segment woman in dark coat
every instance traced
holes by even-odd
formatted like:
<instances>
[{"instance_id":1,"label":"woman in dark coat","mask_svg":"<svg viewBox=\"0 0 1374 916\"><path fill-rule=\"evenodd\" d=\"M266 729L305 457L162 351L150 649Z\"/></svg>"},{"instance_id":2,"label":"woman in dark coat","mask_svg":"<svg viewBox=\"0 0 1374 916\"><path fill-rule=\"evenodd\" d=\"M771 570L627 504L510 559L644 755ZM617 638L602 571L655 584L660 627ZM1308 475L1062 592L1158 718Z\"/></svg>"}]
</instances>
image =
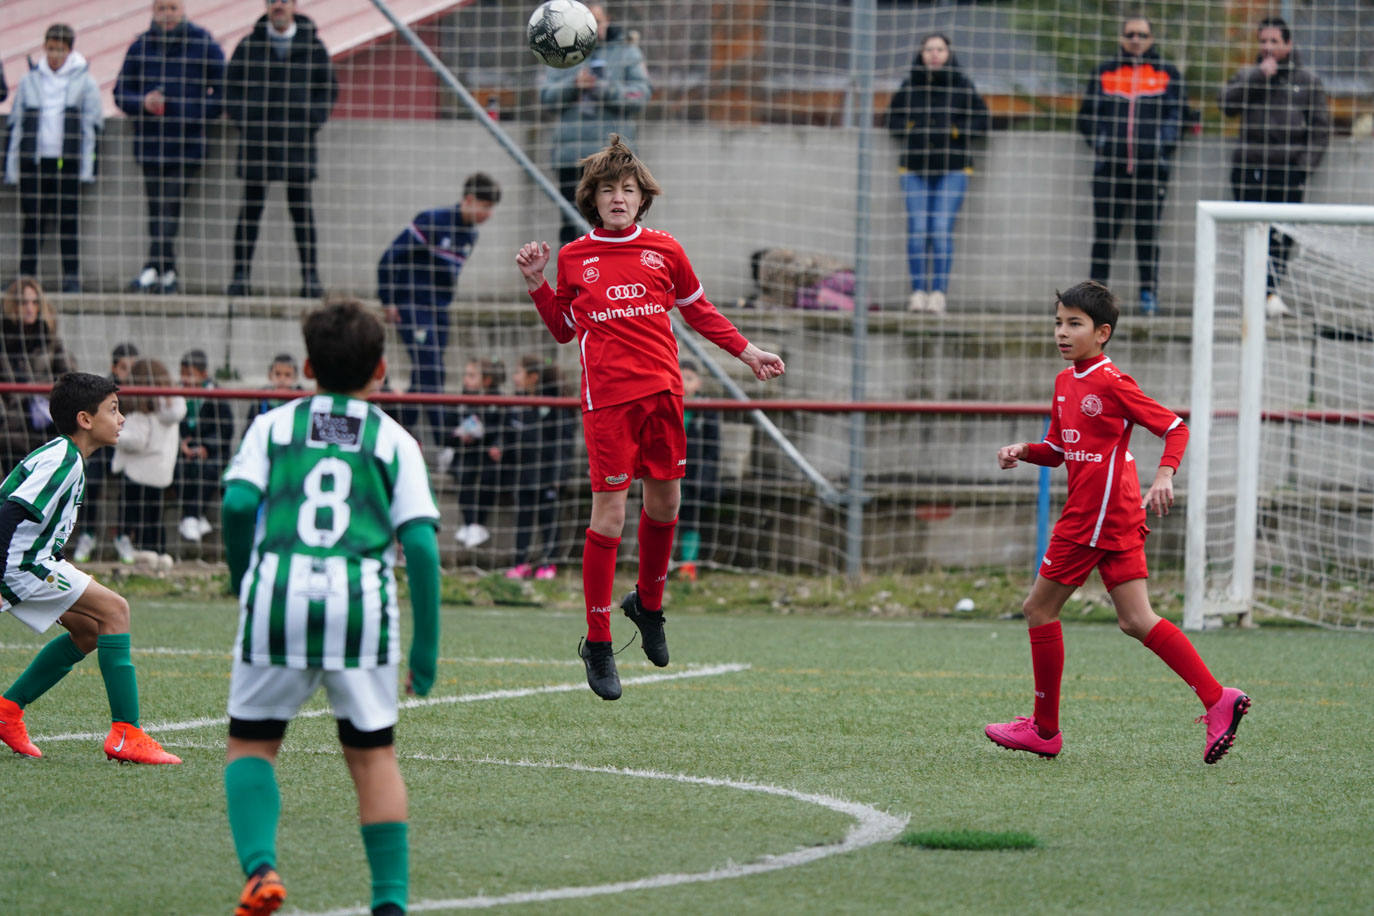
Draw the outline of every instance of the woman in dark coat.
<instances>
[{"instance_id":1,"label":"woman in dark coat","mask_svg":"<svg viewBox=\"0 0 1374 916\"><path fill-rule=\"evenodd\" d=\"M908 216L908 258L912 292L908 305L909 311L943 313L953 250L953 228L972 174L971 140L985 135L989 127L988 108L971 81L960 70L947 37L937 33L924 37L909 74L891 100L886 119L887 130L901 146L900 175ZM932 262L927 272L928 254Z\"/></svg>"},{"instance_id":2,"label":"woman in dark coat","mask_svg":"<svg viewBox=\"0 0 1374 916\"><path fill-rule=\"evenodd\" d=\"M74 368L62 341L57 333L55 312L36 279L25 275L13 282L5 292L0 332L3 342L0 376L5 382L37 384L51 386L58 377ZM0 439L2 474L7 473L31 451L58 434L50 416L47 397L35 394L9 394L4 396L4 429Z\"/></svg>"},{"instance_id":3,"label":"woman in dark coat","mask_svg":"<svg viewBox=\"0 0 1374 916\"><path fill-rule=\"evenodd\" d=\"M235 50L227 68L225 109L239 131L238 175L245 181L244 197L235 232L233 279L226 293L232 296L248 295L252 260L269 181L285 181L286 193L301 265L303 298L318 298L322 293L317 267L316 236L310 185L317 176L316 135L329 116L339 91L328 51L318 37L312 20L295 12L295 1L273 3Z\"/></svg>"}]
</instances>

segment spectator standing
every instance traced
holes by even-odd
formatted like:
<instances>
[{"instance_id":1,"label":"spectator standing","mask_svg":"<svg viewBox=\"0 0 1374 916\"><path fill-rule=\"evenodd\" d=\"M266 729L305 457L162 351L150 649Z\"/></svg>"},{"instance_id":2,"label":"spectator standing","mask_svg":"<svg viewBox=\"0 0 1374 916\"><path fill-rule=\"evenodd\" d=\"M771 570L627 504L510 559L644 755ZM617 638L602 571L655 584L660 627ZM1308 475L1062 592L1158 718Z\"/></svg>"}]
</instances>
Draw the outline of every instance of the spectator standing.
<instances>
[{"instance_id":1,"label":"spectator standing","mask_svg":"<svg viewBox=\"0 0 1374 916\"><path fill-rule=\"evenodd\" d=\"M64 374L74 368L58 332L55 311L36 279L27 275L12 283L5 292L0 330L3 334L4 381L50 386ZM51 416L48 398L41 394L11 394L5 396L6 433L3 472L8 473L22 458L57 434Z\"/></svg>"},{"instance_id":2,"label":"spectator standing","mask_svg":"<svg viewBox=\"0 0 1374 916\"><path fill-rule=\"evenodd\" d=\"M185 415L180 424L180 444L175 476L181 502L180 534L185 540L197 543L213 529L207 515L209 506L220 501L220 479L228 463L234 431L232 410L227 400L216 398L192 398L187 401ZM182 356L179 368L181 385L185 388L209 389L215 387L208 371L208 359L204 350L192 349Z\"/></svg>"},{"instance_id":3,"label":"spectator standing","mask_svg":"<svg viewBox=\"0 0 1374 916\"><path fill-rule=\"evenodd\" d=\"M900 177L907 209L907 253L912 292L908 302L908 311L944 313L953 253L953 229L973 172L970 141L986 134L990 123L987 106L975 87L960 68L947 35L936 33L924 36L909 73L893 97L886 116L887 130L901 146Z\"/></svg>"},{"instance_id":4,"label":"spectator standing","mask_svg":"<svg viewBox=\"0 0 1374 916\"><path fill-rule=\"evenodd\" d=\"M580 161L603 148L610 133L618 133L626 143L632 145L636 135L636 122L651 98L652 88L642 51L621 26L613 25L605 4L594 3L588 5L598 24L598 43L593 55L578 67L561 70L548 68L540 93L541 105L558 113L552 139L553 165L560 191L569 202L576 206L576 191L581 174ZM566 244L582 234L579 226L563 215L560 231L560 245Z\"/></svg>"},{"instance_id":5,"label":"spectator standing","mask_svg":"<svg viewBox=\"0 0 1374 916\"><path fill-rule=\"evenodd\" d=\"M102 522L103 511L102 500L105 483L110 473L111 454L102 453L97 456L87 458L85 492L81 515L84 526L76 540L72 559L79 563L88 563L98 544L103 527ZM119 385L128 385L132 365L140 354L136 345L130 342L121 342L112 349L109 379Z\"/></svg>"},{"instance_id":6,"label":"spectator standing","mask_svg":"<svg viewBox=\"0 0 1374 916\"><path fill-rule=\"evenodd\" d=\"M697 365L693 361L683 360L681 366L684 394L684 424L686 432L686 473L682 481L679 515L679 544L680 556L679 575L690 582L697 579L697 563L700 552L702 520L713 509L719 500L720 434L719 415L715 412L691 408L687 401L700 393L702 381Z\"/></svg>"},{"instance_id":7,"label":"spectator standing","mask_svg":"<svg viewBox=\"0 0 1374 916\"><path fill-rule=\"evenodd\" d=\"M488 175L477 171L465 179L461 201L453 206L427 210L417 215L384 252L377 267L379 297L385 308L388 322L395 324L409 355L411 366L409 392L443 392L445 383L444 351L447 346L450 322L448 309L453 299L459 275L478 238L478 226L488 220L501 197L500 186ZM426 409L434 442L439 443L452 431L452 410L433 404ZM400 411L402 424L415 434L418 428L420 408L405 404Z\"/></svg>"},{"instance_id":8,"label":"spectator standing","mask_svg":"<svg viewBox=\"0 0 1374 916\"><path fill-rule=\"evenodd\" d=\"M506 433L506 417L504 408L494 405L469 405L454 429L445 451L452 448L452 456L445 455L440 464L447 462L458 487L458 502L464 522L455 533L455 540L471 550L490 540L490 532L485 523L501 483L500 476ZM468 361L464 371L463 394L500 395L506 376L505 364L493 359Z\"/></svg>"},{"instance_id":9,"label":"spectator standing","mask_svg":"<svg viewBox=\"0 0 1374 916\"><path fill-rule=\"evenodd\" d=\"M1112 250L1123 225L1131 223L1137 251L1140 311L1144 316L1154 315L1158 309L1158 227L1168 187L1172 157L1180 138L1186 101L1182 76L1176 67L1162 59L1156 47L1151 21L1144 17L1130 17L1123 22L1118 53L1098 66L1088 83L1078 112L1077 127L1094 151L1093 191L1094 235L1091 252L1091 279L1105 285L1109 277Z\"/></svg>"},{"instance_id":10,"label":"spectator standing","mask_svg":"<svg viewBox=\"0 0 1374 916\"><path fill-rule=\"evenodd\" d=\"M59 23L49 26L44 37L44 54L19 84L8 120L9 133L4 182L18 185L22 218L21 235L20 275L37 276L43 225L47 217L56 216L62 263L62 292L81 292L79 257L79 187L95 181L97 135L104 127L99 88L89 72L87 61L74 47L75 33L69 25Z\"/></svg>"},{"instance_id":11,"label":"spectator standing","mask_svg":"<svg viewBox=\"0 0 1374 916\"><path fill-rule=\"evenodd\" d=\"M224 53L208 31L186 20L183 0L153 0L151 27L137 38L127 52L114 91L115 101L131 120L134 128L134 155L143 172L148 217L149 251L144 267L131 284L131 291L146 293L175 293L178 289L174 243L178 233L181 210L189 185L200 169L206 154L206 125L219 117L223 110Z\"/></svg>"},{"instance_id":12,"label":"spectator standing","mask_svg":"<svg viewBox=\"0 0 1374 916\"><path fill-rule=\"evenodd\" d=\"M547 405L512 407L508 413L507 465L511 474L516 507L515 562L506 574L507 578L548 580L557 576L555 561L559 543L559 496L561 486L566 477L573 444L575 415L570 411ZM512 378L516 395L558 398L562 393L557 366L553 361L536 355L524 355ZM537 525L540 538L539 552L530 550Z\"/></svg>"},{"instance_id":13,"label":"spectator standing","mask_svg":"<svg viewBox=\"0 0 1374 916\"><path fill-rule=\"evenodd\" d=\"M171 558L166 556L163 517L164 493L173 480L178 450L178 428L188 409L185 400L179 396L136 395L123 398L125 423L116 445L111 471L124 474L120 532L115 541L116 551L122 563L131 564L136 560L135 550L150 551L166 566L171 566ZM129 382L131 386L171 387L172 379L161 361L143 358L136 361L131 368Z\"/></svg>"},{"instance_id":14,"label":"spectator standing","mask_svg":"<svg viewBox=\"0 0 1374 916\"><path fill-rule=\"evenodd\" d=\"M1220 107L1225 115L1241 117L1239 139L1233 153L1231 180L1235 200L1280 203L1302 203L1307 180L1323 159L1330 138L1331 118L1324 86L1316 73L1301 67L1288 24L1279 16L1262 19L1257 29L1260 50L1257 64L1238 72L1221 92ZM1273 318L1290 313L1279 293L1294 239L1272 228L1269 237L1269 262L1266 280L1266 312Z\"/></svg>"},{"instance_id":15,"label":"spectator standing","mask_svg":"<svg viewBox=\"0 0 1374 916\"><path fill-rule=\"evenodd\" d=\"M226 291L229 296L250 296L251 266L269 182L283 181L301 267L303 298L319 298L323 292L318 272L317 241L310 184L317 178L317 133L328 119L339 91L328 51L318 37L314 21L296 12L296 0L267 0L267 11L234 50L228 66L225 87L227 114L239 130L238 175L245 183L234 239L232 280Z\"/></svg>"}]
</instances>

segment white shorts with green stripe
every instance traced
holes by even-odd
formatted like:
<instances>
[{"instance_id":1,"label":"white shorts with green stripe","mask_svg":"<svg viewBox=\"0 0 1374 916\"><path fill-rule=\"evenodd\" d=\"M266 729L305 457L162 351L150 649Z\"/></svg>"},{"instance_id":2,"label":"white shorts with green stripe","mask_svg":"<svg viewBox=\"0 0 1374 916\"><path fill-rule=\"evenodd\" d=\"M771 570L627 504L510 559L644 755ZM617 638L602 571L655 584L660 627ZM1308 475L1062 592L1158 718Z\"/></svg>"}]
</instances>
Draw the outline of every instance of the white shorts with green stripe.
<instances>
[{"instance_id":1,"label":"white shorts with green stripe","mask_svg":"<svg viewBox=\"0 0 1374 916\"><path fill-rule=\"evenodd\" d=\"M278 666L254 666L235 658L232 670L228 714L231 718L250 721L273 720L290 721L320 686L324 686L334 718L347 720L360 732L376 731L395 725L398 720L398 665L338 670L300 669Z\"/></svg>"},{"instance_id":2,"label":"white shorts with green stripe","mask_svg":"<svg viewBox=\"0 0 1374 916\"><path fill-rule=\"evenodd\" d=\"M52 626L81 596L92 581L92 577L73 566L70 562L63 560L45 564L46 576L27 570L14 570L7 572L0 588L0 612L7 612L38 633L42 633Z\"/></svg>"}]
</instances>

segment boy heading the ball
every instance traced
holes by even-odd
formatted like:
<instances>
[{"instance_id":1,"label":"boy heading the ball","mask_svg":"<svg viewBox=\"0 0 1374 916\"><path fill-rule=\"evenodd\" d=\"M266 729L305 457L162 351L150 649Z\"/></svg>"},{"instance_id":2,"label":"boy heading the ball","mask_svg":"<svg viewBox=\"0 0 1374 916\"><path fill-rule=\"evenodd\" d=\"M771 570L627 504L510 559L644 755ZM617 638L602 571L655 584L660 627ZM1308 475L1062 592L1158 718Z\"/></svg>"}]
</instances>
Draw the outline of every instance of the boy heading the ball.
<instances>
[{"instance_id":1,"label":"boy heading the ball","mask_svg":"<svg viewBox=\"0 0 1374 916\"><path fill-rule=\"evenodd\" d=\"M620 602L625 614L638 626L646 655L657 667L670 660L663 629L662 601L686 461L682 384L677 343L669 316L674 307L696 331L749 366L759 381L783 375L786 365L778 355L756 348L710 303L682 247L671 235L638 224L661 190L651 173L615 133L607 147L583 160L575 202L594 230L562 247L558 258L556 291L543 279L551 248L547 242L527 242L515 257L541 319L559 344L577 340L582 367L580 391L592 489L592 510L583 553L583 580L588 634L579 649L592 690L607 701L619 698L621 689L612 651L610 619L617 551L624 526L628 489L635 478L643 480L643 504L638 527L638 577L636 587Z\"/></svg>"},{"instance_id":2,"label":"boy heading the ball","mask_svg":"<svg viewBox=\"0 0 1374 916\"><path fill-rule=\"evenodd\" d=\"M131 658L130 609L126 600L69 563L62 553L73 532L85 489L85 461L98 449L115 444L124 421L114 380L88 373L71 372L60 377L49 392L50 415L60 435L27 455L0 484L0 612L7 612L40 634L57 622L68 631L47 643L0 699L0 739L18 754L38 758L43 754L28 736L22 710L53 687L92 651L96 651L113 723L103 745L108 759L144 764L179 764L182 760L166 751L139 727L140 715L137 679Z\"/></svg>"},{"instance_id":3,"label":"boy heading the ball","mask_svg":"<svg viewBox=\"0 0 1374 916\"><path fill-rule=\"evenodd\" d=\"M1120 628L1155 653L1194 690L1203 705L1206 725L1205 763L1214 764L1228 751L1251 700L1241 691L1218 684L1183 631L1153 613L1146 585L1146 506L1164 517L1173 503L1173 480L1187 443L1188 431L1181 418L1143 393L1131 377L1122 373L1102 351L1117 326L1120 306L1103 284L1089 280L1057 295L1054 338L1063 359L1072 363L1056 377L1050 427L1042 442L1010 444L997 451L1001 468L1014 468L1020 460L1044 466L1068 465L1067 499L1023 610L1028 625L1035 694L1033 716L985 726L985 735L999 746L1054 758L1063 747L1058 718L1064 651L1059 611L1096 567L1116 609ZM1143 500L1129 441L1136 424L1163 438L1165 446L1159 467Z\"/></svg>"},{"instance_id":4,"label":"boy heading the ball","mask_svg":"<svg viewBox=\"0 0 1374 916\"><path fill-rule=\"evenodd\" d=\"M320 685L326 689L347 766L356 788L362 836L371 873L373 913L404 913L408 896L407 796L392 742L398 707L397 673L401 639L394 567L396 539L404 547L415 627L410 653L410 690L424 696L434 684L438 644L438 514L418 442L397 423L365 399L385 378L384 327L355 299L337 299L310 310L304 317L305 377L316 379L317 391L256 417L225 476L223 523L231 586L239 595L241 611L231 680L225 789L231 834L247 881L236 913L245 916L274 913L286 895L277 867L276 830L281 801L273 767L289 721Z\"/></svg>"}]
</instances>

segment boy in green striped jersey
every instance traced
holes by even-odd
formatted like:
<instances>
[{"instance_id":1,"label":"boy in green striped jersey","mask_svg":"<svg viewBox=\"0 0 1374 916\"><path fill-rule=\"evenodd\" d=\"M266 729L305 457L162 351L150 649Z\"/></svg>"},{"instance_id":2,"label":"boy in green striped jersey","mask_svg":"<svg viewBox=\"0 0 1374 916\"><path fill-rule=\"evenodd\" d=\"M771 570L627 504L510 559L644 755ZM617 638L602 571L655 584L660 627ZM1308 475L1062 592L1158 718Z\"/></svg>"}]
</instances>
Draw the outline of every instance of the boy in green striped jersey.
<instances>
[{"instance_id":1,"label":"boy in green striped jersey","mask_svg":"<svg viewBox=\"0 0 1374 916\"><path fill-rule=\"evenodd\" d=\"M231 832L246 881L236 913L246 916L275 912L286 891L277 870L276 831L281 802L273 766L289 721L321 684L326 688L345 759L358 795L362 837L371 871L373 913L404 913L408 897L407 798L392 739L398 711L399 611L393 570L397 538L405 551L415 627L409 657L408 691L425 696L435 681L438 643L438 513L419 446L409 432L365 399L386 378L383 325L355 299L336 299L308 311L302 324L307 354L303 375L316 381L318 391L256 417L225 475L222 521L231 582L242 606L231 681L225 787Z\"/></svg>"},{"instance_id":2,"label":"boy in green striped jersey","mask_svg":"<svg viewBox=\"0 0 1374 916\"><path fill-rule=\"evenodd\" d=\"M138 686L131 658L130 609L126 600L73 566L62 553L71 536L85 491L85 462L97 449L115 444L124 420L119 408L116 383L109 379L88 373L71 372L58 379L49 393L51 415L59 435L25 457L0 484L0 612L7 612L41 634L57 621L68 631L45 645L18 679L0 697L0 740L21 755L37 758L43 754L28 736L22 710L68 674L74 665L95 649L110 705L112 725L103 745L108 759L137 763L179 764L182 760L166 751L139 727Z\"/></svg>"}]
</instances>

